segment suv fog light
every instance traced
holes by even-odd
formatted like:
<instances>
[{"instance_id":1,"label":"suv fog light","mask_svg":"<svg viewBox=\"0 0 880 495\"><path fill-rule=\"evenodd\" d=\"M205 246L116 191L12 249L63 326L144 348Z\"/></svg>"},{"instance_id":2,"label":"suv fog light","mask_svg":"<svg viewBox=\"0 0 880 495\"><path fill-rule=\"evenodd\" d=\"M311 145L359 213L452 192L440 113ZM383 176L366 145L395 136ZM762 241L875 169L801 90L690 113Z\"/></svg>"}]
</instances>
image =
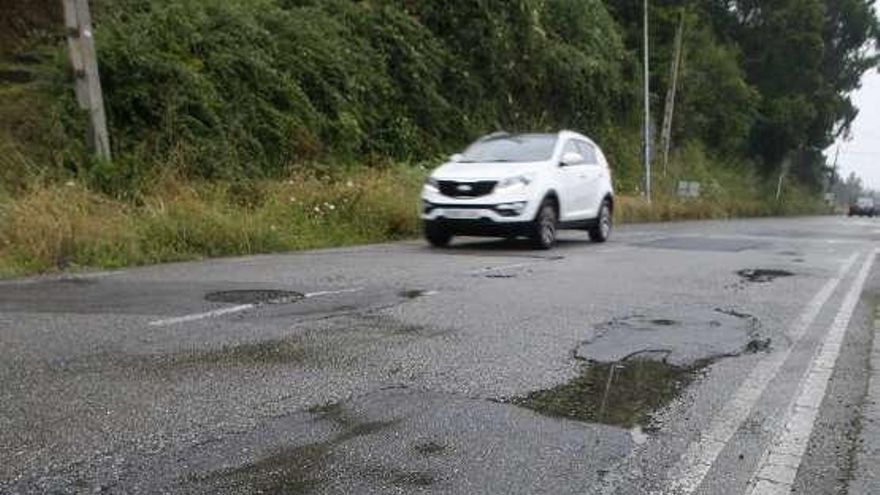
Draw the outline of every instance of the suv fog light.
<instances>
[{"instance_id":1,"label":"suv fog light","mask_svg":"<svg viewBox=\"0 0 880 495\"><path fill-rule=\"evenodd\" d=\"M503 216L517 216L521 214L527 205L527 202L516 202L514 203L507 203L498 205L494 208Z\"/></svg>"}]
</instances>

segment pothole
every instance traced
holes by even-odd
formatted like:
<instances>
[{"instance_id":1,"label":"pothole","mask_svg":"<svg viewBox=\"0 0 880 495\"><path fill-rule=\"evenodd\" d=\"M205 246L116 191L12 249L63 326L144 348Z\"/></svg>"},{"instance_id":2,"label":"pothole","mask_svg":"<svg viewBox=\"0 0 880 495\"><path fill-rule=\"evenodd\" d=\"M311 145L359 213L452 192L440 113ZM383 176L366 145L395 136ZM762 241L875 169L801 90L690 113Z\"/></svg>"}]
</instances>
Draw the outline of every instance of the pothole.
<instances>
[{"instance_id":1,"label":"pothole","mask_svg":"<svg viewBox=\"0 0 880 495\"><path fill-rule=\"evenodd\" d=\"M708 363L699 363L689 367L675 366L662 361L639 357L611 363L587 363L581 365L577 376L567 382L550 389L535 391L525 396L512 399L508 402L536 411L544 415L588 422L608 424L628 428L639 425L644 427L650 423L652 413L664 406L678 396Z\"/></svg>"},{"instance_id":2,"label":"pothole","mask_svg":"<svg viewBox=\"0 0 880 495\"><path fill-rule=\"evenodd\" d=\"M709 309L700 307L678 307L670 314L649 315L639 314L614 319L595 328L595 337L577 347L574 352L574 357L588 362L609 363L620 362L632 357L663 361L675 366L689 368L699 361L739 355L745 352L756 352L770 348L770 339L765 335L760 321L752 315L730 308Z\"/></svg>"},{"instance_id":3,"label":"pothole","mask_svg":"<svg viewBox=\"0 0 880 495\"><path fill-rule=\"evenodd\" d=\"M512 273L498 273L492 272L484 275L485 278L494 279L512 279L517 278L517 275Z\"/></svg>"},{"instance_id":4,"label":"pothole","mask_svg":"<svg viewBox=\"0 0 880 495\"><path fill-rule=\"evenodd\" d=\"M268 365L301 364L310 356L306 347L298 340L277 340L275 341L268 341L232 344L213 350L206 350L190 353L184 353L173 356L167 364L174 366L199 365L222 365L226 366L247 365Z\"/></svg>"},{"instance_id":5,"label":"pothole","mask_svg":"<svg viewBox=\"0 0 880 495\"><path fill-rule=\"evenodd\" d=\"M417 444L413 448L419 453L423 455L432 455L441 454L445 452L447 448L444 444L432 441L428 441Z\"/></svg>"},{"instance_id":6,"label":"pothole","mask_svg":"<svg viewBox=\"0 0 880 495\"><path fill-rule=\"evenodd\" d=\"M428 296L434 295L438 292L435 291L419 289L405 289L398 292L398 296L402 298L409 299L415 299Z\"/></svg>"},{"instance_id":7,"label":"pothole","mask_svg":"<svg viewBox=\"0 0 880 495\"><path fill-rule=\"evenodd\" d=\"M709 309L698 307L678 308L672 315L655 315L637 314L612 320L596 328L597 337L575 348L574 357L582 361L574 378L563 384L510 400L510 402L546 415L590 422L602 423L629 428L648 425L652 414L672 401L709 365L718 359L770 349L771 339L763 336L760 322L756 317L734 309Z\"/></svg>"},{"instance_id":8,"label":"pothole","mask_svg":"<svg viewBox=\"0 0 880 495\"><path fill-rule=\"evenodd\" d=\"M310 493L331 481L344 444L355 439L373 436L396 426L399 421L367 421L336 403L308 409L314 420L330 422L338 430L331 438L303 445L296 445L279 448L240 466L204 473L193 477L193 481L212 492L261 493ZM390 470L377 465L364 469L363 475L387 481L397 486L428 486L436 480L427 472Z\"/></svg>"},{"instance_id":9,"label":"pothole","mask_svg":"<svg viewBox=\"0 0 880 495\"><path fill-rule=\"evenodd\" d=\"M678 324L677 320L665 319L659 318L661 319L654 319L650 321L655 325L663 327L664 326L674 326Z\"/></svg>"},{"instance_id":10,"label":"pothole","mask_svg":"<svg viewBox=\"0 0 880 495\"><path fill-rule=\"evenodd\" d=\"M206 294L205 299L210 302L234 304L252 304L256 305L265 304L283 304L295 302L305 298L304 294L298 292L285 290L259 289L255 290L240 290L218 291Z\"/></svg>"},{"instance_id":11,"label":"pothole","mask_svg":"<svg viewBox=\"0 0 880 495\"><path fill-rule=\"evenodd\" d=\"M752 283L768 283L776 280L774 279L794 276L794 273L786 270L772 269L744 269L736 272L738 276L747 282Z\"/></svg>"}]
</instances>

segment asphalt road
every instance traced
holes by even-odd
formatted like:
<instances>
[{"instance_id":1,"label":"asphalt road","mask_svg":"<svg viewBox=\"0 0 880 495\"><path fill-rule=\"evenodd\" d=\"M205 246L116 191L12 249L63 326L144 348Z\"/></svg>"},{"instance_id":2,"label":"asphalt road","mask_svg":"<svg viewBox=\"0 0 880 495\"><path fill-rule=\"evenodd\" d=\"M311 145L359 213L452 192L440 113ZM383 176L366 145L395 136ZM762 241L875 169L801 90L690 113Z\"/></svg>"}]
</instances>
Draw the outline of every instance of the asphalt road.
<instances>
[{"instance_id":1,"label":"asphalt road","mask_svg":"<svg viewBox=\"0 0 880 495\"><path fill-rule=\"evenodd\" d=\"M660 494L879 493L880 411L880 344L874 351L875 313L880 298L880 267L873 264L880 237L880 221L829 217L681 223L619 228L608 245L590 244L585 233L566 233L556 251L537 252L515 243L461 239L448 250L432 250L421 242L176 264L119 271L0 282L0 493L225 493Z\"/></svg>"}]
</instances>

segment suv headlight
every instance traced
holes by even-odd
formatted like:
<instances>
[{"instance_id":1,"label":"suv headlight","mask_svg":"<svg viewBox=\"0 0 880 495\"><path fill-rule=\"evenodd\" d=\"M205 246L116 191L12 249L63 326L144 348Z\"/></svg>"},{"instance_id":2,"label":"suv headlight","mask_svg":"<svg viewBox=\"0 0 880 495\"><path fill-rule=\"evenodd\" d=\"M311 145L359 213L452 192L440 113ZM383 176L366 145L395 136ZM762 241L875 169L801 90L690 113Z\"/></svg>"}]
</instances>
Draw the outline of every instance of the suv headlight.
<instances>
[{"instance_id":1,"label":"suv headlight","mask_svg":"<svg viewBox=\"0 0 880 495\"><path fill-rule=\"evenodd\" d=\"M505 179L499 182L496 187L496 191L501 192L508 192L527 187L532 181L530 177L523 175Z\"/></svg>"},{"instance_id":2,"label":"suv headlight","mask_svg":"<svg viewBox=\"0 0 880 495\"><path fill-rule=\"evenodd\" d=\"M435 192L439 192L439 181L432 177L428 177L424 184L424 188L430 191Z\"/></svg>"}]
</instances>

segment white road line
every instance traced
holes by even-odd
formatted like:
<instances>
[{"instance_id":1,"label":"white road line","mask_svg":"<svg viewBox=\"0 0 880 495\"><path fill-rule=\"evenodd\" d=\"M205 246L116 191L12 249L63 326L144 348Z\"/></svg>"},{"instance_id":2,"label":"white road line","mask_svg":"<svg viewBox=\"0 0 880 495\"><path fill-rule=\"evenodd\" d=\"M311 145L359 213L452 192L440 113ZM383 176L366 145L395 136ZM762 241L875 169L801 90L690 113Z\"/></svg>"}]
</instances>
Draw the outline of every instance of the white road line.
<instances>
[{"instance_id":1,"label":"white road line","mask_svg":"<svg viewBox=\"0 0 880 495\"><path fill-rule=\"evenodd\" d=\"M354 288L350 289L346 289L330 291L322 291L304 294L304 298L311 298L325 296L359 292L364 289L358 288Z\"/></svg>"},{"instance_id":2,"label":"white road line","mask_svg":"<svg viewBox=\"0 0 880 495\"><path fill-rule=\"evenodd\" d=\"M788 409L784 428L775 440L764 452L756 474L750 482L752 488L748 493L755 495L788 494L791 490L811 436L822 402L827 392L827 386L833 373L851 319L879 250L874 250L868 257L862 267L856 280L847 294L822 344L802 382L797 396Z\"/></svg>"},{"instance_id":3,"label":"white road line","mask_svg":"<svg viewBox=\"0 0 880 495\"><path fill-rule=\"evenodd\" d=\"M739 387L732 398L713 419L707 430L701 433L700 437L689 445L676 466L670 471L668 493L687 495L693 493L700 485L723 449L748 416L762 394L789 356L796 344L818 316L821 310L855 262L859 254L853 254L847 260L834 278L830 279L810 301L790 330L788 335L792 342L787 349L771 356L757 364L747 378Z\"/></svg>"},{"instance_id":4,"label":"white road line","mask_svg":"<svg viewBox=\"0 0 880 495\"><path fill-rule=\"evenodd\" d=\"M149 326L158 327L174 325L182 323L217 317L249 310L257 306L253 304L245 304L236 306L214 310L202 313L193 314L177 317L156 320L149 322Z\"/></svg>"},{"instance_id":5,"label":"white road line","mask_svg":"<svg viewBox=\"0 0 880 495\"><path fill-rule=\"evenodd\" d=\"M199 313L151 321L148 325L154 327L159 327L168 326L211 318L219 317L250 310L256 308L258 304L245 304ZM304 294L304 297L308 299L319 297L358 292L362 290L361 288L355 288L353 289L346 289L330 291L322 291Z\"/></svg>"},{"instance_id":6,"label":"white road line","mask_svg":"<svg viewBox=\"0 0 880 495\"><path fill-rule=\"evenodd\" d=\"M512 270L522 268L528 267L540 264L546 261L545 259L541 261L537 261L518 263L514 264L504 265L493 267L487 267L472 271L467 274L471 275L477 275L489 273L496 271Z\"/></svg>"}]
</instances>

